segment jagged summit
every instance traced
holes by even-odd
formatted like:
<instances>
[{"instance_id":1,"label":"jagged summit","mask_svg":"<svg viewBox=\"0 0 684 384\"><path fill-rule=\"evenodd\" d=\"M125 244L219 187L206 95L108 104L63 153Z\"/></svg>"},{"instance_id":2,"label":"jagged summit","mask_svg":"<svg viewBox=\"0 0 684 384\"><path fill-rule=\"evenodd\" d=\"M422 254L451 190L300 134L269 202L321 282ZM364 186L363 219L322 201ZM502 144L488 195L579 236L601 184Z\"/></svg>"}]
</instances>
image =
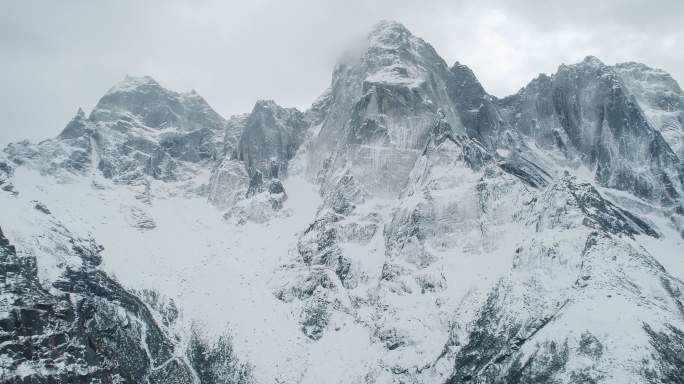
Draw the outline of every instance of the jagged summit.
<instances>
[{"instance_id":1,"label":"jagged summit","mask_svg":"<svg viewBox=\"0 0 684 384\"><path fill-rule=\"evenodd\" d=\"M86 132L86 125L87 121L86 114L80 106L75 115L72 119L66 126L59 135L58 138L65 139L70 139L82 137Z\"/></svg>"},{"instance_id":2,"label":"jagged summit","mask_svg":"<svg viewBox=\"0 0 684 384\"><path fill-rule=\"evenodd\" d=\"M381 21L374 26L367 35L368 47L364 60L369 60L381 65L387 65L391 64L391 60L409 62L419 62L423 60L433 60L437 58L441 59L437 53L431 45L422 39L414 35L402 24L395 21Z\"/></svg>"},{"instance_id":3,"label":"jagged summit","mask_svg":"<svg viewBox=\"0 0 684 384\"><path fill-rule=\"evenodd\" d=\"M678 83L669 73L662 69L654 68L642 63L630 61L616 64L611 68L620 73L624 80L644 91L663 91L680 96L684 94L684 92Z\"/></svg>"},{"instance_id":4,"label":"jagged summit","mask_svg":"<svg viewBox=\"0 0 684 384\"><path fill-rule=\"evenodd\" d=\"M107 178L125 184L144 183L147 177L169 181L189 178L196 164L214 164L227 149L224 140L233 136L230 124L210 107L206 101L195 92L180 93L166 89L150 76L135 77L127 76L103 95L88 117L81 108L57 137L34 145L28 143L10 147L5 151L13 158L31 162L44 172L50 172L67 177L69 173L84 174L100 173Z\"/></svg>"},{"instance_id":5,"label":"jagged summit","mask_svg":"<svg viewBox=\"0 0 684 384\"><path fill-rule=\"evenodd\" d=\"M670 205L679 205L682 191L682 169L672 147L658 131L662 131L646 113L654 108L638 96L644 93L638 89L637 82L631 80L620 70L604 64L594 56L589 56L580 63L560 66L557 72L550 77L536 79L516 95L502 100L501 110L505 118L517 132L534 139L541 147L555 148L567 158L575 158L594 172L596 180L602 185L623 190L628 190L640 197ZM677 128L677 137L681 137L681 129Z\"/></svg>"},{"instance_id":6,"label":"jagged summit","mask_svg":"<svg viewBox=\"0 0 684 384\"><path fill-rule=\"evenodd\" d=\"M275 100L269 99L262 99L256 101L249 115L248 119L259 119L280 118L285 116L294 114L298 115L302 115L302 112L295 108L284 107L278 104Z\"/></svg>"},{"instance_id":7,"label":"jagged summit","mask_svg":"<svg viewBox=\"0 0 684 384\"><path fill-rule=\"evenodd\" d=\"M672 76L666 71L660 68L652 67L644 63L635 61L627 61L625 62L617 63L612 66L613 68L625 70L636 71L645 73L650 74L657 74L661 76L666 77L672 78Z\"/></svg>"},{"instance_id":8,"label":"jagged summit","mask_svg":"<svg viewBox=\"0 0 684 384\"><path fill-rule=\"evenodd\" d=\"M569 71L591 72L604 71L608 69L608 68L601 60L594 56L589 55L585 57L582 61L576 63L568 64L561 64L558 68L556 74L563 73Z\"/></svg>"},{"instance_id":9,"label":"jagged summit","mask_svg":"<svg viewBox=\"0 0 684 384\"><path fill-rule=\"evenodd\" d=\"M126 93L130 92L139 93L162 92L181 96L187 98L198 98L203 100L200 94L194 89L187 91L172 91L164 87L155 79L151 76L147 75L139 76L126 75L123 80L117 83L108 90L105 95L116 93Z\"/></svg>"},{"instance_id":10,"label":"jagged summit","mask_svg":"<svg viewBox=\"0 0 684 384\"><path fill-rule=\"evenodd\" d=\"M595 66L600 67L605 65L600 59L592 55L588 55L583 59L581 63L587 65Z\"/></svg>"},{"instance_id":11,"label":"jagged summit","mask_svg":"<svg viewBox=\"0 0 684 384\"><path fill-rule=\"evenodd\" d=\"M368 39L370 46L374 47L393 48L397 48L414 40L418 40L404 25L395 21L388 21L387 20L378 22L375 26L373 26L368 34Z\"/></svg>"},{"instance_id":12,"label":"jagged summit","mask_svg":"<svg viewBox=\"0 0 684 384\"><path fill-rule=\"evenodd\" d=\"M635 97L649 122L663 137L670 147L678 156L680 160L684 158L684 92L675 79L668 73L663 70L652 68L644 64L632 62L615 64L612 68L620 77L625 85L630 89L630 93Z\"/></svg>"},{"instance_id":13,"label":"jagged summit","mask_svg":"<svg viewBox=\"0 0 684 384\"><path fill-rule=\"evenodd\" d=\"M193 91L182 93L172 91L163 87L150 76L135 77L127 76L124 80L113 87L101 98L91 113L89 119L95 122L115 123L119 121L124 121L135 126L148 127L154 129L176 128L182 131L190 131L201 129L221 130L225 128L225 120L213 110L203 98Z\"/></svg>"},{"instance_id":14,"label":"jagged summit","mask_svg":"<svg viewBox=\"0 0 684 384\"><path fill-rule=\"evenodd\" d=\"M394 20L385 19L387 20L381 20L376 23L370 30L369 35L378 35L392 31L397 31L403 33L407 33L411 35L410 31L401 23Z\"/></svg>"},{"instance_id":15,"label":"jagged summit","mask_svg":"<svg viewBox=\"0 0 684 384\"><path fill-rule=\"evenodd\" d=\"M152 77L148 75L142 76L136 76L126 75L123 80L122 80L116 84L107 91L107 94L123 92L139 91L143 91L148 90L152 88L162 88L160 84Z\"/></svg>"},{"instance_id":16,"label":"jagged summit","mask_svg":"<svg viewBox=\"0 0 684 384\"><path fill-rule=\"evenodd\" d=\"M276 103L273 99L261 99L256 101L253 110L268 109L273 109L282 108L281 106Z\"/></svg>"},{"instance_id":17,"label":"jagged summit","mask_svg":"<svg viewBox=\"0 0 684 384\"><path fill-rule=\"evenodd\" d=\"M455 61L453 65L452 64L452 69L465 69L470 70L470 68L466 65L458 61Z\"/></svg>"},{"instance_id":18,"label":"jagged summit","mask_svg":"<svg viewBox=\"0 0 684 384\"><path fill-rule=\"evenodd\" d=\"M244 161L248 173L252 176L258 171L266 178L277 178L287 173L287 163L294 155L297 148L302 142L301 134L305 126L304 114L294 108L283 108L271 100L261 100L256 102L252 112L246 120L241 136L236 149L237 160Z\"/></svg>"}]
</instances>

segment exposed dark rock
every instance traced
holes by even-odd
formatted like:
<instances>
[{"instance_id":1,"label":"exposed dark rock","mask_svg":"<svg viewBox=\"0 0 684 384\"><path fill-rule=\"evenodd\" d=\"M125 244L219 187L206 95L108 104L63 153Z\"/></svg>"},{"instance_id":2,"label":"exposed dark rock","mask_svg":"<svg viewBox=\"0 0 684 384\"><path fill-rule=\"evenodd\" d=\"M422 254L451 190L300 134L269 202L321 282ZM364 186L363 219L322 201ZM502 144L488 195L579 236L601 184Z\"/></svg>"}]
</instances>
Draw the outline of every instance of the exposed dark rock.
<instances>
[{"instance_id":1,"label":"exposed dark rock","mask_svg":"<svg viewBox=\"0 0 684 384\"><path fill-rule=\"evenodd\" d=\"M658 331L654 330L650 325L644 323L643 327L650 339L651 344L655 350L654 361L657 363L655 368L648 367L644 368L643 374L649 383L681 383L684 379L684 332L678 328L670 325L666 330Z\"/></svg>"},{"instance_id":2,"label":"exposed dark rock","mask_svg":"<svg viewBox=\"0 0 684 384\"><path fill-rule=\"evenodd\" d=\"M83 110L79 108L76 115L67 125L63 130L58 137L62 139L75 139L86 135L88 129L86 116Z\"/></svg>"},{"instance_id":3,"label":"exposed dark rock","mask_svg":"<svg viewBox=\"0 0 684 384\"><path fill-rule=\"evenodd\" d=\"M579 343L579 351L583 354L595 359L600 358L603 353L604 348L598 338L597 338L589 332L584 332L581 336Z\"/></svg>"},{"instance_id":4,"label":"exposed dark rock","mask_svg":"<svg viewBox=\"0 0 684 384\"><path fill-rule=\"evenodd\" d=\"M272 101L258 101L246 121L236 149L236 158L244 163L251 178L258 171L267 179L286 176L288 162L294 155L302 140L302 132L306 126L303 114L295 109L286 109L279 106Z\"/></svg>"},{"instance_id":5,"label":"exposed dark rock","mask_svg":"<svg viewBox=\"0 0 684 384\"><path fill-rule=\"evenodd\" d=\"M303 262L308 265L323 265L332 269L341 281L343 285L348 286L353 285L353 277L351 273L351 265L348 259L344 255L338 244L339 238L339 230L335 223L335 216L329 215L318 220L307 229L298 242L297 248Z\"/></svg>"},{"instance_id":6,"label":"exposed dark rock","mask_svg":"<svg viewBox=\"0 0 684 384\"><path fill-rule=\"evenodd\" d=\"M77 270L67 269L62 277L54 283L50 293L38 282L35 258L25 255L19 255L0 230L0 290L6 295L0 305L4 315L0 322L0 355L2 359L0 377L6 383L46 383L69 382L77 383L116 382L194 383L195 371L204 373L175 356L176 343L157 322L147 306L136 296L95 268L100 261L99 253L102 249L96 243L72 238L73 252L83 258L84 266ZM223 349L215 353L211 364L222 366L221 376L201 376L201 383L250 383L251 377L248 370L231 355L229 339L221 343ZM230 374L241 379L237 381L225 381ZM23 365L21 376L16 369Z\"/></svg>"},{"instance_id":7,"label":"exposed dark rock","mask_svg":"<svg viewBox=\"0 0 684 384\"><path fill-rule=\"evenodd\" d=\"M615 234L621 233L628 235L645 234L655 237L659 237L659 234L648 224L633 214L621 209L602 197L596 189L587 183L577 184L567 174L562 182L575 199L579 207L586 215L588 219L584 222L589 226L596 226Z\"/></svg>"},{"instance_id":8,"label":"exposed dark rock","mask_svg":"<svg viewBox=\"0 0 684 384\"><path fill-rule=\"evenodd\" d=\"M321 338L325 329L328 325L330 319L331 313L330 303L320 298L316 297L306 303L306 305L301 315L301 330L306 336L313 340L317 340Z\"/></svg>"},{"instance_id":9,"label":"exposed dark rock","mask_svg":"<svg viewBox=\"0 0 684 384\"><path fill-rule=\"evenodd\" d=\"M277 179L272 179L269 184L268 188L268 192L271 194L281 194L285 193L285 190L283 186L281 181Z\"/></svg>"},{"instance_id":10,"label":"exposed dark rock","mask_svg":"<svg viewBox=\"0 0 684 384\"><path fill-rule=\"evenodd\" d=\"M562 65L552 77L541 75L518 93L499 102L505 119L519 132L533 138L539 146L558 149L568 157L575 157L588 166L596 169L595 179L604 186L629 191L641 197L672 205L682 196L682 168L677 156L663 138L660 132L652 127L640 106L630 93L629 88L614 68L606 66L594 57L588 57L583 62L573 65Z\"/></svg>"},{"instance_id":11,"label":"exposed dark rock","mask_svg":"<svg viewBox=\"0 0 684 384\"><path fill-rule=\"evenodd\" d=\"M46 205L40 202L36 201L34 207L37 210L45 214L50 215L51 213L51 212L47 207Z\"/></svg>"},{"instance_id":12,"label":"exposed dark rock","mask_svg":"<svg viewBox=\"0 0 684 384\"><path fill-rule=\"evenodd\" d=\"M201 383L231 384L253 384L255 382L251 374L252 367L238 360L233 349L231 339L228 335L219 336L216 340L210 341L203 335L201 329L196 326L191 330L191 337L187 352L187 358L194 368L198 378Z\"/></svg>"}]
</instances>

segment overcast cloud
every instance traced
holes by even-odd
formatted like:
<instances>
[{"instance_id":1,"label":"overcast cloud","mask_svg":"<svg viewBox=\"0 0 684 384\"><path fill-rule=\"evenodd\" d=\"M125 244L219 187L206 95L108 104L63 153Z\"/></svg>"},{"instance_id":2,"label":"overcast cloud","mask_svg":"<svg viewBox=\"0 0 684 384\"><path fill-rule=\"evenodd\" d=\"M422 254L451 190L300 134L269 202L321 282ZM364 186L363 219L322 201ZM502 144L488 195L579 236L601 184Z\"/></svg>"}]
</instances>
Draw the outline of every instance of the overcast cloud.
<instances>
[{"instance_id":1,"label":"overcast cloud","mask_svg":"<svg viewBox=\"0 0 684 384\"><path fill-rule=\"evenodd\" d=\"M608 64L625 61L639 61L668 71L679 81L684 83L684 1L589 0L567 1L501 1L309 0L260 0L252 1L184 0L146 1L136 0L100 1L91 0L39 1L0 1L0 145L26 138L33 141L55 136L81 106L88 112L108 88L128 75L152 75L165 87L179 91L195 89L223 116L249 111L257 99L270 98L283 105L305 108L327 87L336 58L352 42L362 36L379 19L394 19L406 25L412 32L430 42L448 63L459 61L471 67L489 92L499 97L515 92L540 72L551 73L562 63L573 63L592 53Z\"/></svg>"}]
</instances>

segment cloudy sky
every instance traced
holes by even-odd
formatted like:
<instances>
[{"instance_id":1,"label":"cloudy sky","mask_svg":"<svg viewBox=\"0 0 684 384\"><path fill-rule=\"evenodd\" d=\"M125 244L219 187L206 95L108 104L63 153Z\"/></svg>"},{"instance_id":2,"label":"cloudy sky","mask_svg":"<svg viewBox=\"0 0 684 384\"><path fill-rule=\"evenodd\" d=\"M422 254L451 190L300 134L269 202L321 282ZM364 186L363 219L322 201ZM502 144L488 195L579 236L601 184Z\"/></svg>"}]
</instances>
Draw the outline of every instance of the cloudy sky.
<instances>
[{"instance_id":1,"label":"cloudy sky","mask_svg":"<svg viewBox=\"0 0 684 384\"><path fill-rule=\"evenodd\" d=\"M223 116L249 111L256 99L271 98L283 105L304 108L328 85L334 63L341 52L380 19L393 19L403 23L415 34L430 42L449 64L457 60L471 67L489 92L500 97L514 92L539 73L553 73L559 64L576 62L591 53L609 64L625 61L640 61L666 70L684 84L684 0L647 1L619 0L534 1L530 0L507 1L455 0L414 1L396 0L252 0L248 1L190 0L125 0L109 1L83 0L45 1L24 0L0 2L0 145L25 138L35 141L56 135L81 105L88 112L107 89L127 75L151 75L167 88L180 91L195 89Z\"/></svg>"}]
</instances>

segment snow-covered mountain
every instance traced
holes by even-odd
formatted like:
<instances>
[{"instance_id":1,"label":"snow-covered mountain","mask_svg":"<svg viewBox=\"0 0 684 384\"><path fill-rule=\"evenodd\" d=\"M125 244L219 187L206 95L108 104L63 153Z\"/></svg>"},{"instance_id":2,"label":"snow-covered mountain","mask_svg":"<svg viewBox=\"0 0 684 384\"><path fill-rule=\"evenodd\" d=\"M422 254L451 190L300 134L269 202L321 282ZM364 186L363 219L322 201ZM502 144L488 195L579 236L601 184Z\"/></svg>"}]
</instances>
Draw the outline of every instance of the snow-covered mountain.
<instances>
[{"instance_id":1,"label":"snow-covered mountain","mask_svg":"<svg viewBox=\"0 0 684 384\"><path fill-rule=\"evenodd\" d=\"M342 59L334 69L331 86L305 111L282 107L271 101L257 101L251 112L224 120L197 94L168 91L150 77L128 77L107 92L88 116L81 109L57 137L35 144L24 142L9 145L0 156L0 377L5 382L296 383L672 383L684 381L684 93L669 74L634 62L607 66L594 56L535 79L517 93L501 99L488 94L467 65L448 66L432 47L396 22L381 22L369 32L362 55Z\"/></svg>"}]
</instances>

